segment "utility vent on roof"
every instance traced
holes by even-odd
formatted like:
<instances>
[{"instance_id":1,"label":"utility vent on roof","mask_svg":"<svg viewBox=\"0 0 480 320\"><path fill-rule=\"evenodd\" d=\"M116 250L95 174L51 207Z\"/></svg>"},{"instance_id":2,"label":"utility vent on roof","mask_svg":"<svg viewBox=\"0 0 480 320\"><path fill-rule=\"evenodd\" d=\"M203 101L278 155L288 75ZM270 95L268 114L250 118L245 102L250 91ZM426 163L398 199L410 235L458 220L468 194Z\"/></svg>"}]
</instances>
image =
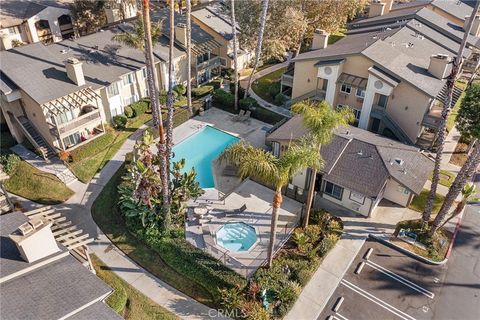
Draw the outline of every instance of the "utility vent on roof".
<instances>
[{"instance_id":1,"label":"utility vent on roof","mask_svg":"<svg viewBox=\"0 0 480 320\"><path fill-rule=\"evenodd\" d=\"M400 159L401 158L397 158L394 160L396 164L400 165L400 166L404 164L404 160Z\"/></svg>"},{"instance_id":2,"label":"utility vent on roof","mask_svg":"<svg viewBox=\"0 0 480 320\"><path fill-rule=\"evenodd\" d=\"M363 156L363 150L359 150L361 151L357 152L357 155L362 156Z\"/></svg>"}]
</instances>

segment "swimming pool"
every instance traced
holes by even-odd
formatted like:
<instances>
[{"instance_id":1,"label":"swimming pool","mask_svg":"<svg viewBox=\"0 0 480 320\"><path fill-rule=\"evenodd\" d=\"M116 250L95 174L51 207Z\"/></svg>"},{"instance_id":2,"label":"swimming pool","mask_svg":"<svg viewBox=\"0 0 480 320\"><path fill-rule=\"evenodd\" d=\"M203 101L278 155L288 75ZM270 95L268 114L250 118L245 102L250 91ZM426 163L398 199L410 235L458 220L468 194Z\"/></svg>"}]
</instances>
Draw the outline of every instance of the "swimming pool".
<instances>
[{"instance_id":1,"label":"swimming pool","mask_svg":"<svg viewBox=\"0 0 480 320\"><path fill-rule=\"evenodd\" d=\"M193 167L195 168L197 175L197 180L202 188L211 188L215 187L212 169L212 161L218 157L223 152L225 148L239 140L240 139L210 126L207 126L199 132L194 134L173 147L174 156L171 161L178 161L185 158L185 165L184 172L189 170Z\"/></svg>"},{"instance_id":2,"label":"swimming pool","mask_svg":"<svg viewBox=\"0 0 480 320\"><path fill-rule=\"evenodd\" d=\"M217 244L232 252L244 252L249 250L257 241L257 236L254 228L251 226L242 222L236 223L230 223L226 224L218 230L216 234Z\"/></svg>"}]
</instances>

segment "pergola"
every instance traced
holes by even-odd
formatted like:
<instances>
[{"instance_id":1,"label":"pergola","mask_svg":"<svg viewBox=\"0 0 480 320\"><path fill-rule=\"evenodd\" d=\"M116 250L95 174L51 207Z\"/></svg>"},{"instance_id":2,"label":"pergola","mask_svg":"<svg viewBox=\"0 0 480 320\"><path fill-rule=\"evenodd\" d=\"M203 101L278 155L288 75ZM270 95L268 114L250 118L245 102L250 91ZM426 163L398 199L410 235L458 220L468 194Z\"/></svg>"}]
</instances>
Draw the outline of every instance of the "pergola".
<instances>
[{"instance_id":1,"label":"pergola","mask_svg":"<svg viewBox=\"0 0 480 320\"><path fill-rule=\"evenodd\" d=\"M41 105L45 115L50 114L57 115L73 109L81 107L81 106L95 102L96 109L98 107L98 103L97 99L101 99L101 97L93 90L89 87L88 87L48 102Z\"/></svg>"}]
</instances>

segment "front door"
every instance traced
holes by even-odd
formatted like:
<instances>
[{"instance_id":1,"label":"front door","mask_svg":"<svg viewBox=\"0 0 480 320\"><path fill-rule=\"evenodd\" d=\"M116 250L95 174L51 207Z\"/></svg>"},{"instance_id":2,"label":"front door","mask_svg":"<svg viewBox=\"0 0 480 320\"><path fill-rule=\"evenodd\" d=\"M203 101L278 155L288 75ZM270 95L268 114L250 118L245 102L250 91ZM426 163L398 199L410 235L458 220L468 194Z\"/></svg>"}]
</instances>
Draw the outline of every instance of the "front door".
<instances>
[{"instance_id":1,"label":"front door","mask_svg":"<svg viewBox=\"0 0 480 320\"><path fill-rule=\"evenodd\" d=\"M375 132L373 133L378 133L380 125L380 119L374 118L373 117L370 131Z\"/></svg>"}]
</instances>

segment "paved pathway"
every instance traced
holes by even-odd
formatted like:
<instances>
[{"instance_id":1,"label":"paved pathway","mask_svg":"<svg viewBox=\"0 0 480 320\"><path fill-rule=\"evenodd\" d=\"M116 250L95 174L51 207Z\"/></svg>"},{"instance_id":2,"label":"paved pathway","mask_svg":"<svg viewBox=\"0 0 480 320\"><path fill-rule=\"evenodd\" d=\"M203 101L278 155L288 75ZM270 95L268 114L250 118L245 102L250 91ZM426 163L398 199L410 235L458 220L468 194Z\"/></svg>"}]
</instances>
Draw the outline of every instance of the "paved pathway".
<instances>
[{"instance_id":1,"label":"paved pathway","mask_svg":"<svg viewBox=\"0 0 480 320\"><path fill-rule=\"evenodd\" d=\"M90 234L95 240L89 247L90 251L94 253L115 273L135 288L161 306L183 319L210 319L209 312L213 314L210 308L187 296L154 276L138 265L112 244L105 234L96 225L91 215L91 210L93 203L104 187L123 163L127 153L132 151L136 140L140 138L147 125L143 125L139 130L132 134L119 150L100 172L96 174L89 184L84 184L77 181L69 186L76 194L62 204L54 206L57 211L61 213L81 229ZM13 200L20 202L25 208L32 209L39 205L17 196L12 196Z\"/></svg>"},{"instance_id":2,"label":"paved pathway","mask_svg":"<svg viewBox=\"0 0 480 320\"><path fill-rule=\"evenodd\" d=\"M260 105L272 111L288 117L292 116L289 110L282 107L277 106L266 101L260 97L251 89L249 91L249 95L255 99ZM254 74L252 80L252 84L256 80L264 76L280 69L288 66L288 61L277 64L261 70ZM244 77L240 82L240 85L245 89L248 84L248 77Z\"/></svg>"},{"instance_id":3,"label":"paved pathway","mask_svg":"<svg viewBox=\"0 0 480 320\"><path fill-rule=\"evenodd\" d=\"M21 144L17 144L10 149L12 150L24 160L38 169L45 172L50 173L56 176L63 182L67 185L69 185L74 182L78 181L74 174L64 165L62 161L56 157L50 159L50 162L47 162L42 158L34 152L28 149Z\"/></svg>"}]
</instances>

